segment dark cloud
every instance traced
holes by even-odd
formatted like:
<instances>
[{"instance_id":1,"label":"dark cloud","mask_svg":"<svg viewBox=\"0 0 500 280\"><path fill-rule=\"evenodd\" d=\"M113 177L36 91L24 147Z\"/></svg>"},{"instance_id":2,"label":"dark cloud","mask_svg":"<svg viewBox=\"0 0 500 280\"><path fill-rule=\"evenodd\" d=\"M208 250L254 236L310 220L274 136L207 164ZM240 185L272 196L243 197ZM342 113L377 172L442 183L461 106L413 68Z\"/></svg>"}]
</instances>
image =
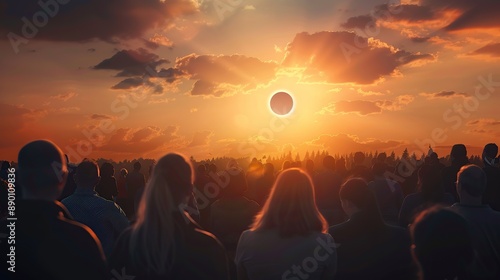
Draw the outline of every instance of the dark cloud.
<instances>
[{"instance_id":1,"label":"dark cloud","mask_svg":"<svg viewBox=\"0 0 500 280\"><path fill-rule=\"evenodd\" d=\"M102 120L113 119L113 117L108 115L102 114L92 114L90 117L90 119L95 120Z\"/></svg>"},{"instance_id":2,"label":"dark cloud","mask_svg":"<svg viewBox=\"0 0 500 280\"><path fill-rule=\"evenodd\" d=\"M412 42L417 43L422 43L426 42L431 38L429 37L411 37L409 38Z\"/></svg>"},{"instance_id":3,"label":"dark cloud","mask_svg":"<svg viewBox=\"0 0 500 280\"><path fill-rule=\"evenodd\" d=\"M374 24L376 21L372 16L368 15L359 15L361 16L357 16L349 18L346 22L341 24L341 27L348 29L357 29L355 28L363 29L368 27Z\"/></svg>"},{"instance_id":4,"label":"dark cloud","mask_svg":"<svg viewBox=\"0 0 500 280\"><path fill-rule=\"evenodd\" d=\"M459 92L451 91L440 91L442 92L428 93L421 93L421 95L426 97L429 99L444 99L456 97L466 97L470 95L468 94Z\"/></svg>"},{"instance_id":5,"label":"dark cloud","mask_svg":"<svg viewBox=\"0 0 500 280\"><path fill-rule=\"evenodd\" d=\"M175 69L167 70L163 73L169 77L183 75L188 78L196 81L191 92L194 95L207 95L220 96L230 92L234 92L235 89L248 90L255 88L258 84L264 84L274 79L277 66L276 62L265 62L256 58L239 55L199 55L191 54L176 60Z\"/></svg>"},{"instance_id":6,"label":"dark cloud","mask_svg":"<svg viewBox=\"0 0 500 280\"><path fill-rule=\"evenodd\" d=\"M38 15L41 24L44 16L47 18L46 23L35 27L37 31L32 38L41 40L62 41L87 41L93 39L97 39L110 42L119 39L125 39L140 38L148 29L164 26L172 22L174 18L187 14L191 14L197 12L197 5L195 1L187 0L171 0L167 1L157 0L109 0L105 1L97 0L45 1L17 0L5 0L0 7L0 32L2 38L6 38L5 34L12 32L24 37L22 30L24 22L20 19L24 17L33 24L34 15ZM40 7L39 2L56 4L46 8ZM61 2L68 2L65 4L58 4Z\"/></svg>"},{"instance_id":7,"label":"dark cloud","mask_svg":"<svg viewBox=\"0 0 500 280\"><path fill-rule=\"evenodd\" d=\"M476 28L496 28L500 27L500 18L498 12L500 9L500 1L496 0L442 0L438 1L432 0L422 0L415 4L387 5L387 4L375 6L373 10L374 17L378 21L385 21L414 23L416 24L430 22L442 22L442 28L446 31L455 31ZM355 23L367 16L356 16L348 19L343 25L349 26L349 23ZM451 22L447 21L450 17Z\"/></svg>"},{"instance_id":8,"label":"dark cloud","mask_svg":"<svg viewBox=\"0 0 500 280\"><path fill-rule=\"evenodd\" d=\"M469 54L472 55L486 55L494 57L500 57L500 43L491 43L476 50Z\"/></svg>"},{"instance_id":9,"label":"dark cloud","mask_svg":"<svg viewBox=\"0 0 500 280\"><path fill-rule=\"evenodd\" d=\"M185 74L184 72L176 68L173 68L172 67L165 69L166 68L162 68L157 74L158 77L164 78L166 82L171 83L175 82L180 77L184 76Z\"/></svg>"},{"instance_id":10,"label":"dark cloud","mask_svg":"<svg viewBox=\"0 0 500 280\"><path fill-rule=\"evenodd\" d=\"M296 67L307 68L303 76L306 81L321 81L333 83L344 83L351 82L361 84L370 84L385 76L391 75L399 67L420 60L434 60L433 56L429 54L424 54L412 53L402 50L397 49L377 40L369 40L350 32L328 32L326 31L312 34L306 33L298 33L292 42L288 44L282 66L287 67Z\"/></svg>"},{"instance_id":11,"label":"dark cloud","mask_svg":"<svg viewBox=\"0 0 500 280\"><path fill-rule=\"evenodd\" d=\"M169 63L169 61L165 59L160 59L158 55L154 54L143 48L140 48L136 50L122 50L117 52L110 58L104 60L92 68L96 69L119 70L120 72L115 76L120 77L126 77L141 76L147 74L151 75L151 70L154 73L157 66L165 63Z\"/></svg>"},{"instance_id":12,"label":"dark cloud","mask_svg":"<svg viewBox=\"0 0 500 280\"><path fill-rule=\"evenodd\" d=\"M117 84L113 86L112 85L112 89L130 89L138 87L144 84L144 79L139 77L135 77L131 78L128 78L121 81Z\"/></svg>"}]
</instances>

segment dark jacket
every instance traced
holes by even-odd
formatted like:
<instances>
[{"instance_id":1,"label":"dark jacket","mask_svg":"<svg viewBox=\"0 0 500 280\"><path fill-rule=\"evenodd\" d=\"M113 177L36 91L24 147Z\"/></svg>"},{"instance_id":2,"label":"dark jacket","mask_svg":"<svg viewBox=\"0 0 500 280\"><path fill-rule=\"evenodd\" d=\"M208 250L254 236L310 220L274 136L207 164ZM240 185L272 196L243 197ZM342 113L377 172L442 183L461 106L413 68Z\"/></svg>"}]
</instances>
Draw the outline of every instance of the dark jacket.
<instances>
[{"instance_id":1,"label":"dark jacket","mask_svg":"<svg viewBox=\"0 0 500 280\"><path fill-rule=\"evenodd\" d=\"M37 279L66 279L70 280L85 279L104 279L109 280L104 257L100 243L95 234L86 226L71 220L64 206L59 202L55 202L36 200L16 200L15 216L18 220L12 221L6 221L7 225L13 222L15 223L15 244L8 244L4 238L1 239L0 247L2 268L0 274L0 279L18 279L22 280ZM15 274L6 269L11 266L7 263L6 256L11 246L15 246ZM2 233L10 235L10 232L4 232L7 228L4 221L0 228Z\"/></svg>"},{"instance_id":2,"label":"dark jacket","mask_svg":"<svg viewBox=\"0 0 500 280\"><path fill-rule=\"evenodd\" d=\"M412 262L410 247L410 240L409 235L405 229L398 227L388 225L382 222L381 218L375 219L371 213L358 212L352 216L349 220L341 224L330 227L329 232L339 246L337 249L338 265L336 279L415 279L415 269Z\"/></svg>"},{"instance_id":3,"label":"dark jacket","mask_svg":"<svg viewBox=\"0 0 500 280\"><path fill-rule=\"evenodd\" d=\"M158 275L152 272L148 272L136 267L132 264L131 257L129 250L129 244L131 229L128 229L121 235L109 260L109 269L120 272L124 269L127 275L135 277L134 280L175 279L229 279L228 263L224 248L214 235L201 229L191 218L183 215L179 212L173 213L175 222L173 267L171 271L165 275Z\"/></svg>"}]
</instances>

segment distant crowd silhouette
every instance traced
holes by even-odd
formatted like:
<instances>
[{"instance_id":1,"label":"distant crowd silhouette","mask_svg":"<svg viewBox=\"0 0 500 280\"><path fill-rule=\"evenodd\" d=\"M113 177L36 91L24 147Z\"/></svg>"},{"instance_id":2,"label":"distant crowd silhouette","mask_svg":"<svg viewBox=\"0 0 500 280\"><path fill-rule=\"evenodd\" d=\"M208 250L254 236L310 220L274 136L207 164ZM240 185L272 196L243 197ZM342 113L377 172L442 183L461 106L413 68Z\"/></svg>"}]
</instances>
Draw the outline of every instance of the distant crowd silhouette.
<instances>
[{"instance_id":1,"label":"distant crowd silhouette","mask_svg":"<svg viewBox=\"0 0 500 280\"><path fill-rule=\"evenodd\" d=\"M397 181L398 162L389 162L386 153L378 154L368 166L364 152L356 152L348 169L345 159L323 154L320 162L309 159L302 161L284 160L278 170L271 161L264 163L254 158L247 167L233 159L228 159L221 170L213 163L196 163L175 152L164 155L144 173L144 168L138 160L129 171L104 161L100 166L92 159L85 159L77 165L71 164L56 144L47 140L37 140L27 144L19 151L15 175L15 244L7 243L7 236L11 236L8 202L10 162L2 162L0 173L1 199L0 216L1 279L251 279L297 279L500 279L500 171L497 145L491 142L484 147L481 166L470 163L465 144L456 144L451 149L449 166L445 166L432 148L403 181ZM15 272L7 271L11 257L6 254L15 250Z\"/></svg>"}]
</instances>

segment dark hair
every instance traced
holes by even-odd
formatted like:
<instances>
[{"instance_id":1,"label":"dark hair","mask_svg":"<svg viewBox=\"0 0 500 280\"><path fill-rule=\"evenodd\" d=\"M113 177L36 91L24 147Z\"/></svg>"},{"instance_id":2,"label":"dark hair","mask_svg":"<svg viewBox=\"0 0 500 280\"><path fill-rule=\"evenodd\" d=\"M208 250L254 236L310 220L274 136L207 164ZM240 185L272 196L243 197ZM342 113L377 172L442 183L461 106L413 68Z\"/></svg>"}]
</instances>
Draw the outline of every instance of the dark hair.
<instances>
[{"instance_id":1,"label":"dark hair","mask_svg":"<svg viewBox=\"0 0 500 280\"><path fill-rule=\"evenodd\" d=\"M486 188L487 183L487 179L486 175L483 170L479 167L473 164L469 165L463 166L460 170L457 175L457 183L461 185L461 186L468 194L472 196L477 197L482 195Z\"/></svg>"},{"instance_id":2,"label":"dark hair","mask_svg":"<svg viewBox=\"0 0 500 280\"><path fill-rule=\"evenodd\" d=\"M354 155L354 159L353 157L354 163L357 163L362 164L365 159L365 156L363 152L356 152Z\"/></svg>"},{"instance_id":3,"label":"dark hair","mask_svg":"<svg viewBox=\"0 0 500 280\"><path fill-rule=\"evenodd\" d=\"M114 175L114 167L111 163L107 162L106 162L102 164L100 168L101 177L113 177Z\"/></svg>"},{"instance_id":4,"label":"dark hair","mask_svg":"<svg viewBox=\"0 0 500 280\"><path fill-rule=\"evenodd\" d=\"M67 165L62 152L57 145L47 140L37 140L27 144L19 151L18 158L18 176L22 187L30 192L39 193L43 193L46 191L54 191L56 186L62 183L65 177L68 172Z\"/></svg>"},{"instance_id":5,"label":"dark hair","mask_svg":"<svg viewBox=\"0 0 500 280\"><path fill-rule=\"evenodd\" d=\"M325 169L334 170L335 168L335 160L332 156L328 155L324 157L323 162L323 167L327 168Z\"/></svg>"},{"instance_id":6,"label":"dark hair","mask_svg":"<svg viewBox=\"0 0 500 280\"><path fill-rule=\"evenodd\" d=\"M11 166L9 162L7 161L2 161L1 170L5 170L10 168Z\"/></svg>"},{"instance_id":7,"label":"dark hair","mask_svg":"<svg viewBox=\"0 0 500 280\"><path fill-rule=\"evenodd\" d=\"M99 168L96 162L92 160L86 159L85 159L77 166L76 171L76 178L77 182L88 183L90 183L94 181L98 178L100 173Z\"/></svg>"},{"instance_id":8,"label":"dark hair","mask_svg":"<svg viewBox=\"0 0 500 280\"><path fill-rule=\"evenodd\" d=\"M445 193L444 188L441 181L441 176L440 171L428 164L423 164L418 171L418 188L422 195L425 202L430 203L438 203L442 201Z\"/></svg>"},{"instance_id":9,"label":"dark hair","mask_svg":"<svg viewBox=\"0 0 500 280\"><path fill-rule=\"evenodd\" d=\"M362 211L369 215L373 215L371 221L377 224L383 224L381 213L375 196L368 186L365 180L360 178L351 178L342 185L339 193L341 200L346 200L354 204L358 208Z\"/></svg>"},{"instance_id":10,"label":"dark hair","mask_svg":"<svg viewBox=\"0 0 500 280\"><path fill-rule=\"evenodd\" d=\"M242 169L238 169L234 167L224 171L229 177L226 188L222 188L221 195L221 196L226 197L231 197L243 195L243 194L247 189L247 183L245 173Z\"/></svg>"},{"instance_id":11,"label":"dark hair","mask_svg":"<svg viewBox=\"0 0 500 280\"><path fill-rule=\"evenodd\" d=\"M421 266L424 279L456 279L456 277L464 276L466 267L469 264L473 261L474 253L472 245L472 238L466 220L458 214L450 210L436 206L423 211L419 214L410 228L414 249L415 257Z\"/></svg>"},{"instance_id":12,"label":"dark hair","mask_svg":"<svg viewBox=\"0 0 500 280\"><path fill-rule=\"evenodd\" d=\"M140 170L142 166L140 162L136 161L138 162L135 162L133 166L134 170Z\"/></svg>"},{"instance_id":13,"label":"dark hair","mask_svg":"<svg viewBox=\"0 0 500 280\"><path fill-rule=\"evenodd\" d=\"M379 176L383 176L384 174L387 170L387 165L383 162L378 162L378 161L374 163L372 167L373 174Z\"/></svg>"}]
</instances>

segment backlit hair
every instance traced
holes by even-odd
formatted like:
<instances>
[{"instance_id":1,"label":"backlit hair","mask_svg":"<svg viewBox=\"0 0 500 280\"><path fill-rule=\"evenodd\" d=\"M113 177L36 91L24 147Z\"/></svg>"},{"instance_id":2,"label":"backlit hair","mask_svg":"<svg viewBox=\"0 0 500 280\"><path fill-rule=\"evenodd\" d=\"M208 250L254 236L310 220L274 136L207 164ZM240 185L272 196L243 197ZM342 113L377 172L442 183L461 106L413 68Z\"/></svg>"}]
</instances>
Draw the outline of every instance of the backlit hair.
<instances>
[{"instance_id":1,"label":"backlit hair","mask_svg":"<svg viewBox=\"0 0 500 280\"><path fill-rule=\"evenodd\" d=\"M312 232L319 232L326 233L329 225L319 211L316 205L313 184L309 176L303 171L297 168L291 168L280 173L271 191L269 198L264 205L260 213L256 215L255 220L251 228L253 230L277 229L281 237L286 237L296 235L306 235Z\"/></svg>"},{"instance_id":2,"label":"backlit hair","mask_svg":"<svg viewBox=\"0 0 500 280\"><path fill-rule=\"evenodd\" d=\"M189 162L182 156L178 154L172 153L166 155L160 159L154 168L150 179L146 185L145 190L140 202L136 222L132 227L131 232L129 251L132 257L132 262L136 268L143 269L149 272L152 271L157 274L164 274L170 270L172 266L175 254L174 231L175 224L172 215L173 212L179 209L180 204L192 191L192 168Z\"/></svg>"}]
</instances>

